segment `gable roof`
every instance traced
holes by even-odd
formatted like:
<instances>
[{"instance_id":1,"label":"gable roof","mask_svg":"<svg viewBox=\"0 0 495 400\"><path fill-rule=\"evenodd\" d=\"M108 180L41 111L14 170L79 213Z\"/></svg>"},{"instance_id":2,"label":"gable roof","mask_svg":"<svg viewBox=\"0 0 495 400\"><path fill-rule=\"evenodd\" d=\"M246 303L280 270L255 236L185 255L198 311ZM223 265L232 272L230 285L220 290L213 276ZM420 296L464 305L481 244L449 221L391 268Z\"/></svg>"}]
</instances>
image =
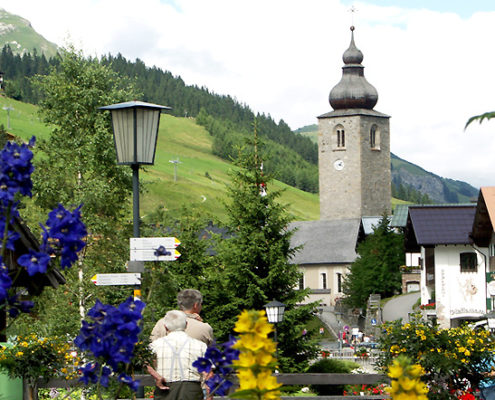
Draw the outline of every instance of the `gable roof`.
<instances>
[{"instance_id":1,"label":"gable roof","mask_svg":"<svg viewBox=\"0 0 495 400\"><path fill-rule=\"evenodd\" d=\"M476 209L476 205L462 205L440 206L436 205L416 207L410 205L407 228L408 241L414 240L418 246L429 246L443 244L467 244L471 243L470 234L473 224Z\"/></svg>"},{"instance_id":2,"label":"gable roof","mask_svg":"<svg viewBox=\"0 0 495 400\"><path fill-rule=\"evenodd\" d=\"M482 187L480 190L473 224L471 236L475 244L482 247L486 247L489 245L495 225L495 187Z\"/></svg>"},{"instance_id":3,"label":"gable roof","mask_svg":"<svg viewBox=\"0 0 495 400\"><path fill-rule=\"evenodd\" d=\"M355 250L358 242L364 235L362 224L360 219L347 219L345 220L338 220L326 221L322 220L310 221L299 221L291 223L288 228L291 230L297 229L291 238L291 247L303 246L295 254L291 260L292 264L348 264L353 262L357 255Z\"/></svg>"}]
</instances>

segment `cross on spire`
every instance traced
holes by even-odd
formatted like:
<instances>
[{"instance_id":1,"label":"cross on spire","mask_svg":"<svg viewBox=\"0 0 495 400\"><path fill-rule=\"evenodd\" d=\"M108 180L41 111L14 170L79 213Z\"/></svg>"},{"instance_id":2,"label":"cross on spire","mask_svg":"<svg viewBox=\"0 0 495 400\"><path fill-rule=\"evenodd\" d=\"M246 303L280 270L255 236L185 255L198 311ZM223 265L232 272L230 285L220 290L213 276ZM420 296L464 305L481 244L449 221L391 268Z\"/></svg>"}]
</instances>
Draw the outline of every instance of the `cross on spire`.
<instances>
[{"instance_id":1,"label":"cross on spire","mask_svg":"<svg viewBox=\"0 0 495 400\"><path fill-rule=\"evenodd\" d=\"M348 10L351 14L351 24L353 28L354 25L354 15L358 10L353 4L349 10Z\"/></svg>"}]
</instances>

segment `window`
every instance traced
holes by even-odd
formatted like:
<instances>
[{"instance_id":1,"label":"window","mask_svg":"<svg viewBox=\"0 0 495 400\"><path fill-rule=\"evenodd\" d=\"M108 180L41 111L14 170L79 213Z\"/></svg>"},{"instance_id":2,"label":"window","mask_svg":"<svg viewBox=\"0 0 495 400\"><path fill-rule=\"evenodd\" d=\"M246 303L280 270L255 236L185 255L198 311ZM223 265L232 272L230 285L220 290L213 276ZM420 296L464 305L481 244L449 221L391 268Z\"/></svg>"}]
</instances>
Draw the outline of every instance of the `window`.
<instances>
[{"instance_id":1,"label":"window","mask_svg":"<svg viewBox=\"0 0 495 400\"><path fill-rule=\"evenodd\" d=\"M321 278L321 288L323 289L327 289L327 275L326 273L322 273L320 274Z\"/></svg>"},{"instance_id":2,"label":"window","mask_svg":"<svg viewBox=\"0 0 495 400\"><path fill-rule=\"evenodd\" d=\"M304 288L304 276L302 273L300 277L299 276L299 281L298 286L299 290L303 290Z\"/></svg>"},{"instance_id":3,"label":"window","mask_svg":"<svg viewBox=\"0 0 495 400\"><path fill-rule=\"evenodd\" d=\"M342 292L342 275L341 273L337 273L337 292L340 293Z\"/></svg>"},{"instance_id":4,"label":"window","mask_svg":"<svg viewBox=\"0 0 495 400\"><path fill-rule=\"evenodd\" d=\"M377 125L373 124L370 129L369 138L370 148L375 150L379 150L380 148L380 132Z\"/></svg>"},{"instance_id":5,"label":"window","mask_svg":"<svg viewBox=\"0 0 495 400\"><path fill-rule=\"evenodd\" d=\"M345 132L343 128L341 129L337 129L337 148L344 148L345 146Z\"/></svg>"},{"instance_id":6,"label":"window","mask_svg":"<svg viewBox=\"0 0 495 400\"><path fill-rule=\"evenodd\" d=\"M476 272L477 270L477 258L476 253L472 252L466 252L460 254L460 272Z\"/></svg>"},{"instance_id":7,"label":"window","mask_svg":"<svg viewBox=\"0 0 495 400\"><path fill-rule=\"evenodd\" d=\"M371 148L375 148L376 144L376 125L373 125L370 130L370 146Z\"/></svg>"}]
</instances>

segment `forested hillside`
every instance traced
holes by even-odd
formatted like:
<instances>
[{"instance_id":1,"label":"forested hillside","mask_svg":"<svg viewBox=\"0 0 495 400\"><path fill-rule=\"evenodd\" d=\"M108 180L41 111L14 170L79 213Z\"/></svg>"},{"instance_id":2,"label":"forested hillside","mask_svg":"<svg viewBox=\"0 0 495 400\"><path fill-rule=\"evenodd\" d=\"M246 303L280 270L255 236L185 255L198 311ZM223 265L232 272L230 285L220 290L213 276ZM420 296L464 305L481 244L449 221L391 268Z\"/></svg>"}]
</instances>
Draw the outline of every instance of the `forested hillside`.
<instances>
[{"instance_id":1,"label":"forested hillside","mask_svg":"<svg viewBox=\"0 0 495 400\"><path fill-rule=\"evenodd\" d=\"M317 162L318 156L317 145L304 136L293 133L288 125L282 120L277 123L268 115L254 113L249 107L238 102L230 96L220 95L211 92L206 88L186 85L180 77L173 76L171 72L154 67L148 67L139 59L132 62L119 55L115 56L109 55L102 57L99 62L110 67L121 75L131 78L142 93L142 100L172 107L172 115L183 117L197 117L201 111L200 122L214 138L213 150L215 154L227 160L234 156L236 146L243 144L244 137L252 132L252 124L255 118L258 120L259 134L266 144L268 156L264 163L265 172L274 174L278 180L306 191L314 193L318 191L318 179ZM30 54L18 55L7 46L2 49L0 57L0 68L5 74L5 91L8 96L20 101L37 104L41 95L35 91L29 78L37 74L45 75L50 68L57 68L59 58L46 59L44 55Z\"/></svg>"}]
</instances>

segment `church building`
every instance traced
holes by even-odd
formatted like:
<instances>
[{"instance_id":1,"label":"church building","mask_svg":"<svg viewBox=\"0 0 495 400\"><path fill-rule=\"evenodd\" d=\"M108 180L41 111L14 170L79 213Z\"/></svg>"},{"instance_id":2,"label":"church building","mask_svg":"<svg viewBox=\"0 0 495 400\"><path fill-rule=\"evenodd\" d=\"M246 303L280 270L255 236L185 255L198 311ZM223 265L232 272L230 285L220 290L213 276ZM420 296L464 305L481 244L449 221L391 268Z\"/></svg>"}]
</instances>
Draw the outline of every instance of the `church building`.
<instances>
[{"instance_id":1,"label":"church building","mask_svg":"<svg viewBox=\"0 0 495 400\"><path fill-rule=\"evenodd\" d=\"M307 301L318 301L325 305L335 305L335 300L343 296L342 287L342 278L347 273L349 265L356 259L356 244L370 232L370 221L377 223L383 214L391 215L391 173L389 116L374 110L378 97L377 91L364 77L363 54L356 46L354 40L354 27L351 27L351 39L349 47L343 55L342 79L330 90L329 101L333 110L318 117L319 137L319 175L320 221L300 221L292 223L291 228L296 229L292 239L292 246L304 246L294 257L293 262L299 265L304 275L299 284L299 288L310 288L312 292Z\"/></svg>"}]
</instances>

